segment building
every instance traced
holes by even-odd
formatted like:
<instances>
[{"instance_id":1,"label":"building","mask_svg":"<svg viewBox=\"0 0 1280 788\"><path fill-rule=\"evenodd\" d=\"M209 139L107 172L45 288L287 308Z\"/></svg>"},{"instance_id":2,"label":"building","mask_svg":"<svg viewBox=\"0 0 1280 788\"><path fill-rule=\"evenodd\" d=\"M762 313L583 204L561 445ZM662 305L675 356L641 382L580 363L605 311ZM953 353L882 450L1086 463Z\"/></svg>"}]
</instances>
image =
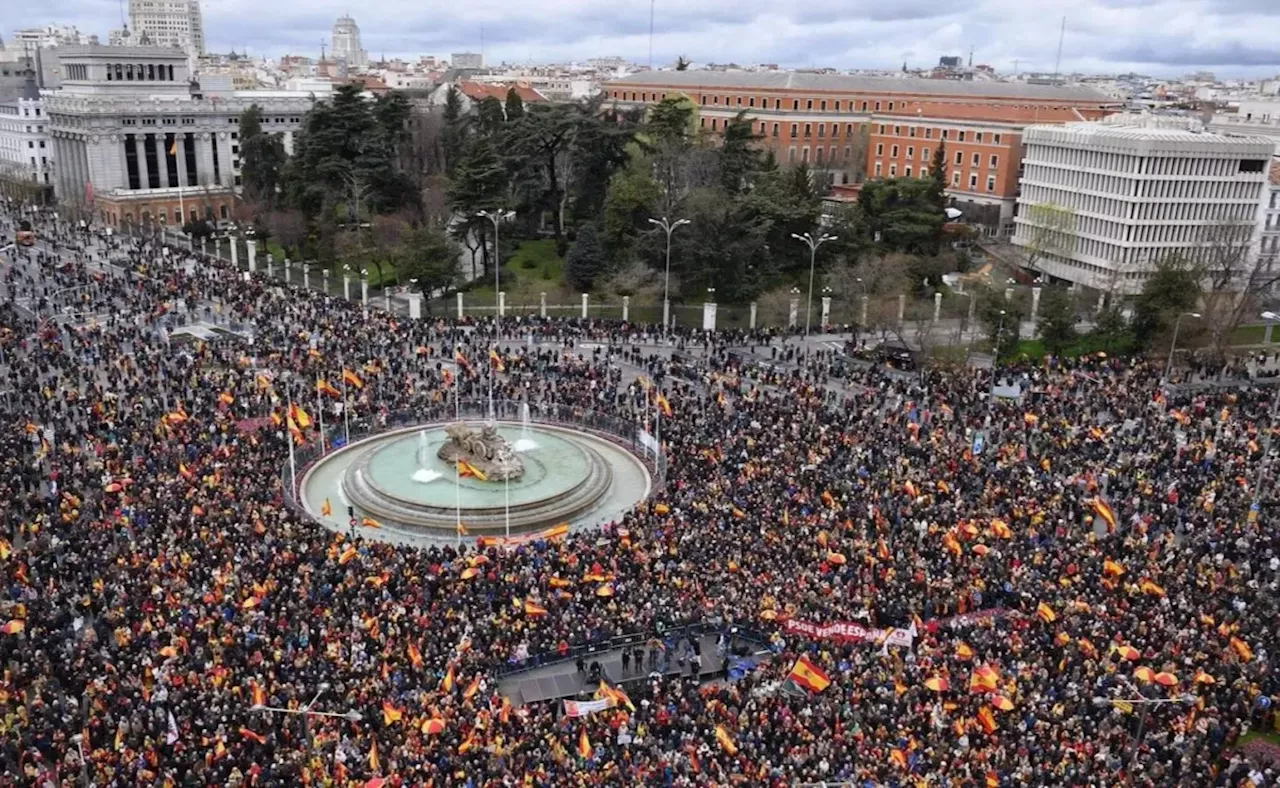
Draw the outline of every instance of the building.
<instances>
[{"instance_id":1,"label":"building","mask_svg":"<svg viewBox=\"0 0 1280 788\"><path fill-rule=\"evenodd\" d=\"M131 43L136 45L144 41L151 46L176 47L193 56L204 54L205 45L201 10L198 0L129 0L129 21L133 37Z\"/></svg>"},{"instance_id":2,"label":"building","mask_svg":"<svg viewBox=\"0 0 1280 788\"><path fill-rule=\"evenodd\" d=\"M1014 243L1026 249L1033 269L1054 279L1102 290L1130 294L1140 291L1148 274L1158 262L1176 253L1193 259L1222 232L1242 227L1251 232L1258 215L1276 144L1265 137L1231 137L1202 131L1194 120L1145 116L1117 116L1102 122L1030 127L1024 133L1025 152Z\"/></svg>"},{"instance_id":3,"label":"building","mask_svg":"<svg viewBox=\"0 0 1280 788\"><path fill-rule=\"evenodd\" d=\"M514 89L525 104L545 102L548 100L534 89L516 84L486 83L467 80L462 80L452 83L442 84L433 90L428 98L428 106L444 108L450 87L457 87L462 113L466 114L474 109L475 105L487 98L493 98L502 103L505 111L505 101L509 89Z\"/></svg>"},{"instance_id":4,"label":"building","mask_svg":"<svg viewBox=\"0 0 1280 788\"><path fill-rule=\"evenodd\" d=\"M1266 271L1270 274L1274 271L1280 271L1280 230L1280 158L1272 160L1269 167L1269 177L1261 198L1258 219L1257 254Z\"/></svg>"},{"instance_id":5,"label":"building","mask_svg":"<svg viewBox=\"0 0 1280 788\"><path fill-rule=\"evenodd\" d=\"M688 71L648 71L604 83L607 96L621 106L651 104L673 95L685 95L696 107L699 126L713 134L723 131L727 122L741 113L752 122L759 137L774 150L780 164L806 164L834 184L858 183L867 178L928 176L938 144L945 143L952 204L991 234L1011 232L1016 199L1023 130L1027 125L1098 119L1119 110L1121 103L1092 89L1015 83L792 72Z\"/></svg>"},{"instance_id":6,"label":"building","mask_svg":"<svg viewBox=\"0 0 1280 788\"><path fill-rule=\"evenodd\" d=\"M359 27L351 16L341 16L332 27L331 53L332 59L344 61L349 69L363 69L367 64L367 54L362 47Z\"/></svg>"},{"instance_id":7,"label":"building","mask_svg":"<svg viewBox=\"0 0 1280 788\"><path fill-rule=\"evenodd\" d=\"M43 104L33 71L28 69L24 76L25 83L21 92L10 100L0 102L0 194L17 199L23 199L41 203L49 202L53 195L52 179L54 170L54 161L47 116L43 113Z\"/></svg>"},{"instance_id":8,"label":"building","mask_svg":"<svg viewBox=\"0 0 1280 788\"><path fill-rule=\"evenodd\" d=\"M480 69L484 67L483 62L483 55L479 53L453 53L451 56L451 68L455 70L468 69Z\"/></svg>"},{"instance_id":9,"label":"building","mask_svg":"<svg viewBox=\"0 0 1280 788\"><path fill-rule=\"evenodd\" d=\"M1268 136L1280 144L1280 101L1274 100L1257 99L1249 101L1241 101L1234 113L1215 113L1209 121L1210 131L1230 136Z\"/></svg>"},{"instance_id":10,"label":"building","mask_svg":"<svg viewBox=\"0 0 1280 788\"><path fill-rule=\"evenodd\" d=\"M55 24L50 24L43 27L14 30L11 40L11 45L18 49L25 49L48 48L69 45L97 43L96 36L87 35L82 33L74 26Z\"/></svg>"},{"instance_id":11,"label":"building","mask_svg":"<svg viewBox=\"0 0 1280 788\"><path fill-rule=\"evenodd\" d=\"M238 124L243 111L255 104L261 107L263 131L283 134L286 151L292 150L293 139L312 103L312 94L283 91L234 91L229 76L210 77L208 89L190 79L185 53L173 48L79 46L59 48L64 87L43 95L54 150L56 195L60 204L81 209L112 226L167 224L182 218L230 219L239 180Z\"/></svg>"}]
</instances>

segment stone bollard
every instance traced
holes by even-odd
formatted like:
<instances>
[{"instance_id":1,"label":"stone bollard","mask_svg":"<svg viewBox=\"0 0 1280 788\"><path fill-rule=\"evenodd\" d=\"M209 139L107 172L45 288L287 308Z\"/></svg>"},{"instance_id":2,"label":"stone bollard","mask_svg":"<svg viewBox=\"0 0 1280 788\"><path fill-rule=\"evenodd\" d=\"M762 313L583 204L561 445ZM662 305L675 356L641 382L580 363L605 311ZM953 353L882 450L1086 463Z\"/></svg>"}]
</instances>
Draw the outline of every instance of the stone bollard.
<instances>
[{"instance_id":1,"label":"stone bollard","mask_svg":"<svg viewBox=\"0 0 1280 788\"><path fill-rule=\"evenodd\" d=\"M506 302L505 291L499 291L497 295L498 299L497 303L498 309L498 317L505 317L506 307Z\"/></svg>"},{"instance_id":2,"label":"stone bollard","mask_svg":"<svg viewBox=\"0 0 1280 788\"><path fill-rule=\"evenodd\" d=\"M825 332L830 322L830 315L832 299L830 296L823 296L821 302L821 316L820 327L823 332Z\"/></svg>"},{"instance_id":3,"label":"stone bollard","mask_svg":"<svg viewBox=\"0 0 1280 788\"><path fill-rule=\"evenodd\" d=\"M865 294L861 296L860 302L860 318L859 325L864 331L868 323L869 299L868 295Z\"/></svg>"},{"instance_id":4,"label":"stone bollard","mask_svg":"<svg viewBox=\"0 0 1280 788\"><path fill-rule=\"evenodd\" d=\"M934 301L933 322L935 323L939 322L942 302L942 292L938 292L934 294Z\"/></svg>"},{"instance_id":5,"label":"stone bollard","mask_svg":"<svg viewBox=\"0 0 1280 788\"><path fill-rule=\"evenodd\" d=\"M901 324L905 317L905 304L906 298L905 294L900 294L898 297L898 315L897 319L899 324Z\"/></svg>"},{"instance_id":6,"label":"stone bollard","mask_svg":"<svg viewBox=\"0 0 1280 788\"><path fill-rule=\"evenodd\" d=\"M545 319L547 315L547 296L546 292L540 292L540 316Z\"/></svg>"},{"instance_id":7,"label":"stone bollard","mask_svg":"<svg viewBox=\"0 0 1280 788\"><path fill-rule=\"evenodd\" d=\"M407 296L409 303L409 317L412 319L421 319L421 307L423 295L418 292L409 292Z\"/></svg>"},{"instance_id":8,"label":"stone bollard","mask_svg":"<svg viewBox=\"0 0 1280 788\"><path fill-rule=\"evenodd\" d=\"M1042 288L1038 287L1032 287L1032 301L1030 317L1030 321L1034 325L1037 321L1039 305L1042 291Z\"/></svg>"},{"instance_id":9,"label":"stone bollard","mask_svg":"<svg viewBox=\"0 0 1280 788\"><path fill-rule=\"evenodd\" d=\"M622 322L629 322L629 316L630 296L623 296L622 301Z\"/></svg>"},{"instance_id":10,"label":"stone bollard","mask_svg":"<svg viewBox=\"0 0 1280 788\"><path fill-rule=\"evenodd\" d=\"M350 290L350 275L343 273L343 289L344 299L349 301L351 297Z\"/></svg>"},{"instance_id":11,"label":"stone bollard","mask_svg":"<svg viewBox=\"0 0 1280 788\"><path fill-rule=\"evenodd\" d=\"M464 294L460 292L456 294L457 313L457 317L460 321L464 316Z\"/></svg>"},{"instance_id":12,"label":"stone bollard","mask_svg":"<svg viewBox=\"0 0 1280 788\"><path fill-rule=\"evenodd\" d=\"M756 330L758 305L756 301L751 301L749 307L749 330Z\"/></svg>"},{"instance_id":13,"label":"stone bollard","mask_svg":"<svg viewBox=\"0 0 1280 788\"><path fill-rule=\"evenodd\" d=\"M256 271L256 254L257 244L255 240L249 238L246 242L248 257L248 271L252 273Z\"/></svg>"},{"instance_id":14,"label":"stone bollard","mask_svg":"<svg viewBox=\"0 0 1280 788\"><path fill-rule=\"evenodd\" d=\"M581 314L583 319L588 318L589 310L589 296L587 293L583 293L581 297Z\"/></svg>"},{"instance_id":15,"label":"stone bollard","mask_svg":"<svg viewBox=\"0 0 1280 788\"><path fill-rule=\"evenodd\" d=\"M230 249L230 257L233 268L238 268L239 259L237 239L233 236L229 237Z\"/></svg>"}]
</instances>

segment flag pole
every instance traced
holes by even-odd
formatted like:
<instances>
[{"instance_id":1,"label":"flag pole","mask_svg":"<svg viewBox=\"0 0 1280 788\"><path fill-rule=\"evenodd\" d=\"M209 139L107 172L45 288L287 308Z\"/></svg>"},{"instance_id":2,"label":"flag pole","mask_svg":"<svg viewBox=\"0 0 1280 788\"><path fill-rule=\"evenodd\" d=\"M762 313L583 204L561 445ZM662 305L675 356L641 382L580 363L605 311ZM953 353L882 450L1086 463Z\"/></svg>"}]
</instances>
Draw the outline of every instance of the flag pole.
<instances>
[{"instance_id":1,"label":"flag pole","mask_svg":"<svg viewBox=\"0 0 1280 788\"><path fill-rule=\"evenodd\" d=\"M495 372L493 358L485 358L489 369L488 382L488 415L490 422L495 419L493 392L494 378ZM491 347L492 352L496 352L492 347L496 347L496 345Z\"/></svg>"},{"instance_id":2,"label":"flag pole","mask_svg":"<svg viewBox=\"0 0 1280 788\"><path fill-rule=\"evenodd\" d=\"M456 518L456 535L457 545L460 551L462 540L462 530L460 500L461 476L455 461L455 496ZM455 351L455 367L457 371L453 383L455 391L455 421L460 422L460 379L461 371L457 362L457 357Z\"/></svg>"},{"instance_id":3,"label":"flag pole","mask_svg":"<svg viewBox=\"0 0 1280 788\"><path fill-rule=\"evenodd\" d=\"M344 427L344 445L349 445L350 441L349 432L349 407L347 389L346 371L344 358L340 357L340 363L342 366L342 387L343 405Z\"/></svg>"},{"instance_id":4,"label":"flag pole","mask_svg":"<svg viewBox=\"0 0 1280 788\"><path fill-rule=\"evenodd\" d=\"M508 539L510 538L510 509L509 486L509 474L504 477L505 507L505 534Z\"/></svg>"},{"instance_id":5,"label":"flag pole","mask_svg":"<svg viewBox=\"0 0 1280 788\"><path fill-rule=\"evenodd\" d=\"M291 483L290 490L290 495L296 494L296 467L294 445L294 437L288 426L292 419L292 402L290 401L289 408L286 418L286 437L289 447L289 456Z\"/></svg>"},{"instance_id":6,"label":"flag pole","mask_svg":"<svg viewBox=\"0 0 1280 788\"><path fill-rule=\"evenodd\" d=\"M326 453L325 436L324 427L322 394L319 387L320 386L316 385L317 410L322 457ZM316 383L318 384L320 378L317 372L316 379Z\"/></svg>"}]
</instances>

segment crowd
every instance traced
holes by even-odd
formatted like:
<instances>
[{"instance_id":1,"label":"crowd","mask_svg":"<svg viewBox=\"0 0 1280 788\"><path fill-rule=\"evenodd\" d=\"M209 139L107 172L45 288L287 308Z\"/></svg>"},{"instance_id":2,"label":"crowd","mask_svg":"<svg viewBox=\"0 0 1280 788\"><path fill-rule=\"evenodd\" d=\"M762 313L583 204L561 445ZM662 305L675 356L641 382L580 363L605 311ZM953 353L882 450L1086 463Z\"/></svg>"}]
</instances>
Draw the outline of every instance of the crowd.
<instances>
[{"instance_id":1,"label":"crowd","mask_svg":"<svg viewBox=\"0 0 1280 788\"><path fill-rule=\"evenodd\" d=\"M830 356L793 372L744 368L731 343L779 344L770 336L720 337L698 357L698 380L672 377L668 355L641 344L653 330L578 320L413 321L231 270L226 263L136 240L52 238L45 252L9 251L0 310L0 386L4 387L0 633L0 786L345 786L796 785L824 782L863 786L1277 786L1277 772L1234 749L1247 732L1276 730L1279 553L1270 467L1272 391L1258 388L1161 389L1161 364L1100 357L1011 368L1024 397L992 402L989 373L974 369L901 376L862 366L830 379ZM282 480L291 438L283 417L290 401L315 411L317 377L337 384L346 368L362 379L349 398L356 424L373 430L390 413L437 412L449 397L487 398L489 348L505 359L492 396L652 421L656 389L672 407L660 424L668 464L665 485L622 520L600 530L509 548L443 545L419 550L325 530L291 509ZM632 703L570 720L556 702L513 707L496 693L495 670L529 656L636 632L649 637L687 624L736 625L765 633L773 656L735 681L646 678L626 686ZM788 624L851 622L910 630L910 646L807 638ZM172 329L188 320L235 321L253 339L182 340ZM799 690L784 681L802 654L831 680L820 692ZM263 713L255 705L301 710L314 700L316 710L360 712L360 719ZM456 350L469 359L474 373L444 374ZM320 394L332 438L339 404ZM315 423L299 436L308 445L319 440Z\"/></svg>"}]
</instances>

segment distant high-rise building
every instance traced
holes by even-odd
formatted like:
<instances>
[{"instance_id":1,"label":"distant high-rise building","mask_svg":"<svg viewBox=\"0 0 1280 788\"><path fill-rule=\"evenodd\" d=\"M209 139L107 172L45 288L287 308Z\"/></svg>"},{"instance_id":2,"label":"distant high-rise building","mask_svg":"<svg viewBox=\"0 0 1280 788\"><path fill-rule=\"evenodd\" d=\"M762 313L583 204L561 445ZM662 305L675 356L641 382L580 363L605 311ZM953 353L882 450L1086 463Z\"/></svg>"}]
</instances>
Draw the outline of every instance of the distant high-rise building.
<instances>
[{"instance_id":1,"label":"distant high-rise building","mask_svg":"<svg viewBox=\"0 0 1280 788\"><path fill-rule=\"evenodd\" d=\"M134 44L145 43L152 46L181 48L190 55L200 55L204 53L204 39L202 17L199 0L129 0L129 18Z\"/></svg>"},{"instance_id":2,"label":"distant high-rise building","mask_svg":"<svg viewBox=\"0 0 1280 788\"><path fill-rule=\"evenodd\" d=\"M483 55L479 53L453 53L451 56L451 64L453 69L478 69L483 68Z\"/></svg>"},{"instance_id":3,"label":"distant high-rise building","mask_svg":"<svg viewBox=\"0 0 1280 788\"><path fill-rule=\"evenodd\" d=\"M331 55L333 59L345 62L348 68L358 69L367 65L367 55L361 44L360 31L354 19L348 16L342 16L334 24L332 30L332 50Z\"/></svg>"}]
</instances>

